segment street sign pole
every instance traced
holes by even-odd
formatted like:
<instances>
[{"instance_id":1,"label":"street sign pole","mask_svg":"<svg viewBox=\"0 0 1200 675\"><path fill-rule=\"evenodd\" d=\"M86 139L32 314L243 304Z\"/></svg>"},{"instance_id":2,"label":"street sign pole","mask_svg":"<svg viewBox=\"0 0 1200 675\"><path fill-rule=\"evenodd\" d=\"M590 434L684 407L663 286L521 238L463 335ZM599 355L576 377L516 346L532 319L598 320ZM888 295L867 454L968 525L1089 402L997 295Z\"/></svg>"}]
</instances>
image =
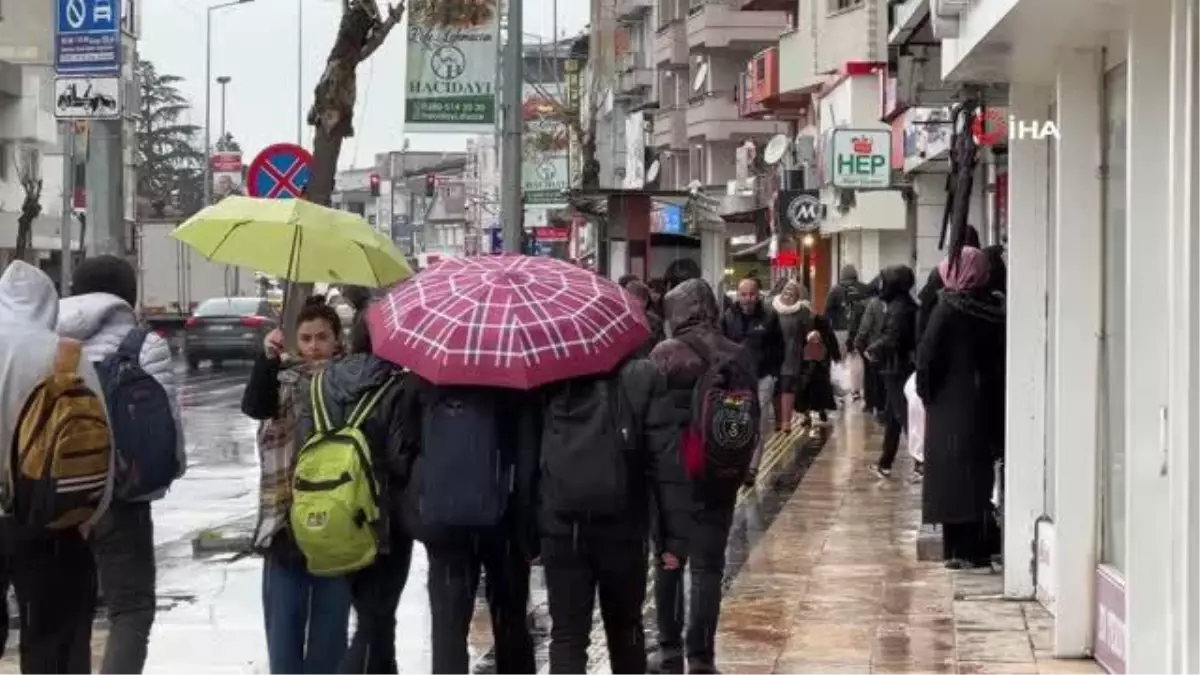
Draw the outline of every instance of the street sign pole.
<instances>
[{"instance_id":1,"label":"street sign pole","mask_svg":"<svg viewBox=\"0 0 1200 675\"><path fill-rule=\"evenodd\" d=\"M501 177L502 181L502 226L504 252L519 253L523 226L522 179L522 132L523 120L522 109L523 87L523 3L519 0L508 0L507 38L502 65L502 92L501 99L504 121Z\"/></svg>"},{"instance_id":2,"label":"street sign pole","mask_svg":"<svg viewBox=\"0 0 1200 675\"><path fill-rule=\"evenodd\" d=\"M72 226L74 205L75 145L75 121L61 122L63 148L62 209L60 231L61 237L60 294L64 297L70 294L70 287L73 263Z\"/></svg>"}]
</instances>

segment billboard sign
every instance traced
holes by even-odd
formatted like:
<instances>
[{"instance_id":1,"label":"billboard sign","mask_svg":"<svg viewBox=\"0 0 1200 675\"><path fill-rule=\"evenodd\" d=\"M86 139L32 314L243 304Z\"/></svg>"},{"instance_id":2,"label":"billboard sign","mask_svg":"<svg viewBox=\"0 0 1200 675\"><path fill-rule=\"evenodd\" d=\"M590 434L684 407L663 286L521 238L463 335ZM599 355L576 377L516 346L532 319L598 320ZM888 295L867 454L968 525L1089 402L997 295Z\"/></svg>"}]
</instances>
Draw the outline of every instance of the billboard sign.
<instances>
[{"instance_id":1,"label":"billboard sign","mask_svg":"<svg viewBox=\"0 0 1200 675\"><path fill-rule=\"evenodd\" d=\"M493 133L496 121L496 91L500 9L498 0L477 0L465 3L436 0L413 0L409 3L405 116L406 132Z\"/></svg>"},{"instance_id":2,"label":"billboard sign","mask_svg":"<svg viewBox=\"0 0 1200 675\"><path fill-rule=\"evenodd\" d=\"M548 83L534 85L527 83L525 87L523 110L525 125L523 136L522 185L525 206L561 207L565 205L564 191L569 188L569 156L570 144L568 127L559 114L563 93L561 86Z\"/></svg>"}]
</instances>

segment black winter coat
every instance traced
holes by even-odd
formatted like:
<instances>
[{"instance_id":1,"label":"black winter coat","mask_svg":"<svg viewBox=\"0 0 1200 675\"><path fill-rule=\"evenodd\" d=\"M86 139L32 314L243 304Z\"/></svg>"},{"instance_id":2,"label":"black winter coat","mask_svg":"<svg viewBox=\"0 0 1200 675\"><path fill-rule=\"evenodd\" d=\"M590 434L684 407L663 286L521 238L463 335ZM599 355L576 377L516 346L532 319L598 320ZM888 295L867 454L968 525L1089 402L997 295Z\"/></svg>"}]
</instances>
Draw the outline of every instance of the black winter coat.
<instances>
[{"instance_id":1,"label":"black winter coat","mask_svg":"<svg viewBox=\"0 0 1200 675\"><path fill-rule=\"evenodd\" d=\"M758 377L778 376L783 356L783 338L777 314L767 309L764 302L759 301L753 313L747 314L736 304L729 308L723 315L721 323L722 332L727 339L740 344L754 356L758 365Z\"/></svg>"},{"instance_id":2,"label":"black winter coat","mask_svg":"<svg viewBox=\"0 0 1200 675\"><path fill-rule=\"evenodd\" d=\"M929 523L968 523L985 521L991 509L990 501L994 480L994 461L1002 453L1005 410L1005 322L1003 297L982 290L971 293L942 292L930 318L918 350L916 383L926 411L926 423L924 443L925 473L923 488L923 519Z\"/></svg>"},{"instance_id":3,"label":"black winter coat","mask_svg":"<svg viewBox=\"0 0 1200 675\"><path fill-rule=\"evenodd\" d=\"M795 400L795 409L802 412L812 411L819 412L837 409L837 404L831 376L833 363L842 361L842 354L830 321L824 315L816 315L813 321L813 329L820 333L825 349L825 358L819 361L801 360ZM800 349L803 353L803 344Z\"/></svg>"},{"instance_id":4,"label":"black winter coat","mask_svg":"<svg viewBox=\"0 0 1200 675\"><path fill-rule=\"evenodd\" d=\"M656 517L653 529L665 542L665 551L683 555L690 506L691 488L679 462L678 433L670 400L667 396L665 378L650 361L639 358L625 363L615 376L609 376L619 387L632 415L630 427L640 434L628 458L627 466L630 472L631 497L625 514L582 522L549 510L540 499L539 523L542 536L574 536L579 526L586 526L590 535L617 540L645 541L651 530L651 514ZM574 386L575 380L548 385L543 391L546 397L554 397L560 387ZM541 453L555 452L548 436L543 438Z\"/></svg>"}]
</instances>

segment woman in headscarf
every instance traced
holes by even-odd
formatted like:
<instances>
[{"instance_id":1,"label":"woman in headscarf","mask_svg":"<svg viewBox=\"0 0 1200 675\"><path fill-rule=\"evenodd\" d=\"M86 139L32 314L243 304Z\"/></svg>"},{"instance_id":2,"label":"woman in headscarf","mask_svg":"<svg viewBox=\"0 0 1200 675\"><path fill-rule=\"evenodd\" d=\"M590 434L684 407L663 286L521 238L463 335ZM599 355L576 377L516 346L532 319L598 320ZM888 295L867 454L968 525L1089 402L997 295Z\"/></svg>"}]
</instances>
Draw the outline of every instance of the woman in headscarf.
<instances>
[{"instance_id":1,"label":"woman in headscarf","mask_svg":"<svg viewBox=\"0 0 1200 675\"><path fill-rule=\"evenodd\" d=\"M778 382L780 418L776 422L783 433L790 433L792 420L803 359L803 350L807 336L814 330L814 316L801 284L794 280L787 282L782 291L772 300L771 305L778 319L783 343L783 355Z\"/></svg>"},{"instance_id":2,"label":"woman in headscarf","mask_svg":"<svg viewBox=\"0 0 1200 675\"><path fill-rule=\"evenodd\" d=\"M998 538L991 502L994 479L994 463L1002 453L1005 407L1004 395L1005 307L1003 296L994 292L990 283L989 256L976 247L965 247L956 265L943 260L938 271L944 285L918 346L916 385L926 410L923 521L942 524L945 566L954 569L988 566Z\"/></svg>"}]
</instances>

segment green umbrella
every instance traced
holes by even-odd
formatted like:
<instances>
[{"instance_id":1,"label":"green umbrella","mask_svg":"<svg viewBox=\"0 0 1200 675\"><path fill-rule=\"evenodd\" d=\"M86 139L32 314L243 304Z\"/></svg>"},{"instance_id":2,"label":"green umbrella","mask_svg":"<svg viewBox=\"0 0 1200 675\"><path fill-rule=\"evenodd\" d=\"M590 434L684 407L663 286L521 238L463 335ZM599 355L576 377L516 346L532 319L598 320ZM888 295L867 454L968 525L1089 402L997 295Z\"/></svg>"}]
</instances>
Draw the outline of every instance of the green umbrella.
<instances>
[{"instance_id":1,"label":"green umbrella","mask_svg":"<svg viewBox=\"0 0 1200 675\"><path fill-rule=\"evenodd\" d=\"M378 233L358 214L333 209L299 199L270 199L230 196L196 214L174 230L171 235L213 262L250 268L296 283L336 283L378 288L388 287L411 276L413 272L405 259L388 238Z\"/></svg>"}]
</instances>

